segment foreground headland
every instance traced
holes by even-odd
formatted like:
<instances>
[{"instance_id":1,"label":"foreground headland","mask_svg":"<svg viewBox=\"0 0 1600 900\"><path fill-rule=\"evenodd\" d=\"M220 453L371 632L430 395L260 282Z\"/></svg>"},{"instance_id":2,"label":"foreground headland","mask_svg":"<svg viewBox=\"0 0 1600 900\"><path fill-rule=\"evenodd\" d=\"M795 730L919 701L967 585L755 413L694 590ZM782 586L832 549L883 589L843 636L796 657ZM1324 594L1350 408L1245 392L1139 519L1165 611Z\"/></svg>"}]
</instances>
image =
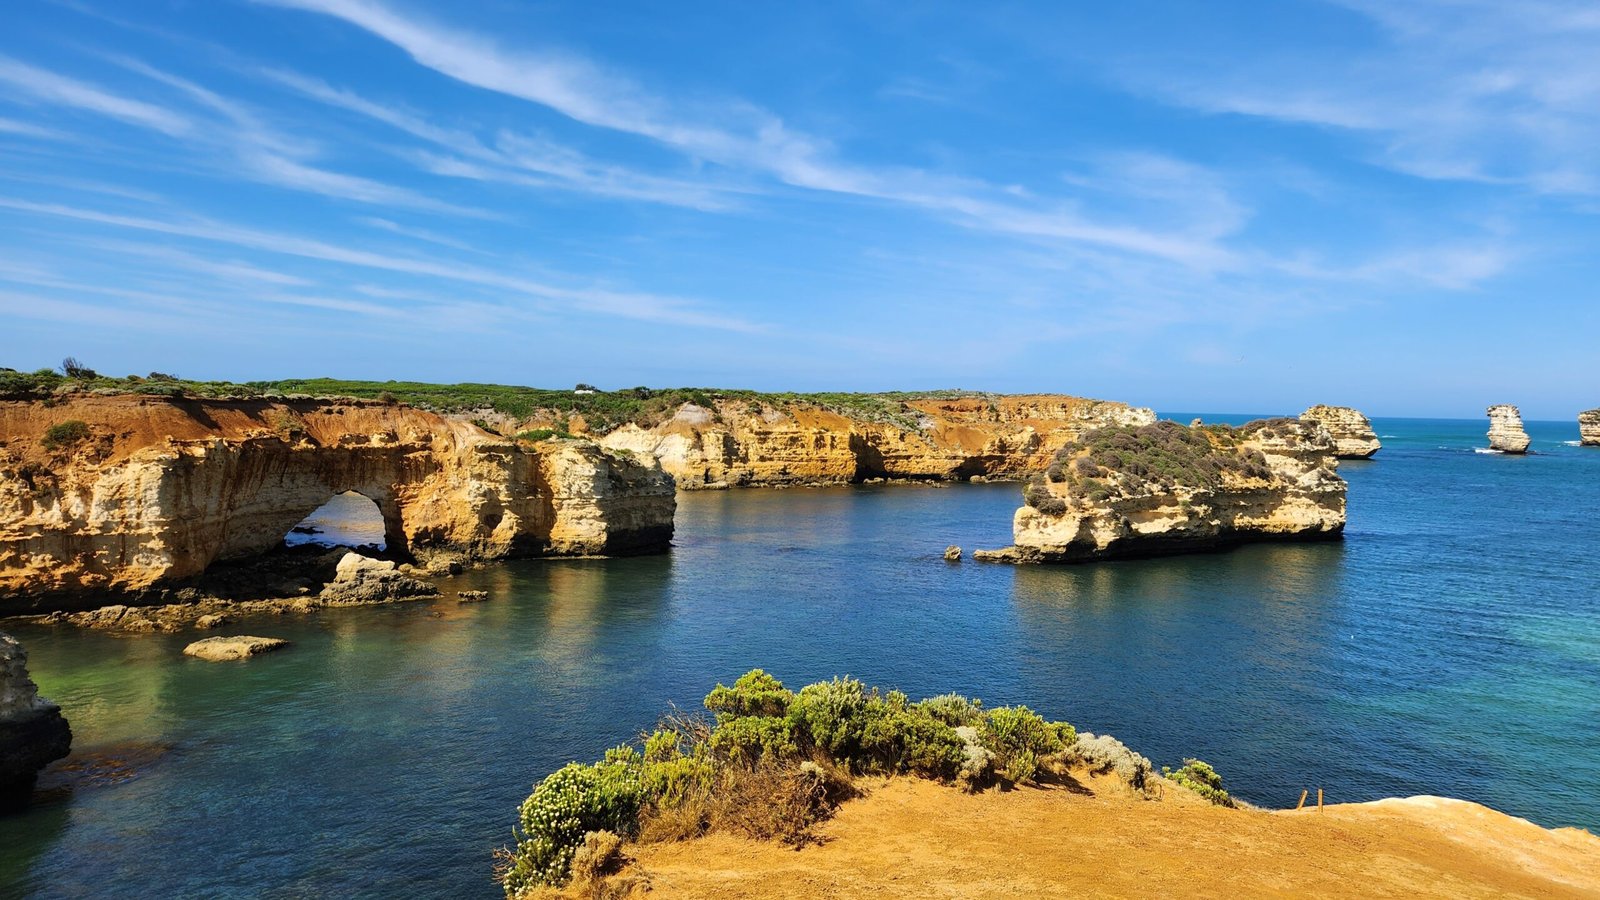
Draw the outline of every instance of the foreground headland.
<instances>
[{"instance_id":1,"label":"foreground headland","mask_svg":"<svg viewBox=\"0 0 1600 900\"><path fill-rule=\"evenodd\" d=\"M1160 769L1115 739L1047 720L1025 706L991 708L953 693L917 702L840 677L792 691L759 669L704 698L715 722L671 715L637 747L616 747L593 765L569 764L538 783L519 811L518 845L502 852L498 872L508 899L647 896L751 898L1069 896L1342 896L1581 897L1600 891L1600 838L1576 829L1549 830L1470 802L1427 796L1328 806L1310 790L1304 808L1270 811L1243 806L1228 794L1218 773L1199 759Z\"/></svg>"}]
</instances>

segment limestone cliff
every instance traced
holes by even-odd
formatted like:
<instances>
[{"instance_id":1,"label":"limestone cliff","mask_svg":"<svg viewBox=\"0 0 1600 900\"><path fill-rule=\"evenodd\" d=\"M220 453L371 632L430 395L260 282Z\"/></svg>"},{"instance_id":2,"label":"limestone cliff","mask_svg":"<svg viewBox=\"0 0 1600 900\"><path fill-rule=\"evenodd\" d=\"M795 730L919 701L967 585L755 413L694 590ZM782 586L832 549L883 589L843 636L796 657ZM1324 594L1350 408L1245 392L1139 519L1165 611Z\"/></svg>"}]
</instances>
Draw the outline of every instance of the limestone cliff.
<instances>
[{"instance_id":1,"label":"limestone cliff","mask_svg":"<svg viewBox=\"0 0 1600 900\"><path fill-rule=\"evenodd\" d=\"M1060 448L1089 430L1108 425L1137 425L1155 422L1154 412L1120 403L1053 395L917 397L899 402L889 415L853 413L803 401L753 403L741 400L711 401L711 407L685 403L668 421L650 428L628 423L599 439L602 445L656 458L684 489L774 485L839 483L878 478L952 480L981 476L1020 477L1043 470Z\"/></svg>"},{"instance_id":2,"label":"limestone cliff","mask_svg":"<svg viewBox=\"0 0 1600 900\"><path fill-rule=\"evenodd\" d=\"M1531 442L1524 430L1523 423L1519 410L1516 406L1508 404L1498 404L1488 408L1486 412L1490 420L1490 427L1488 433L1490 448L1507 454L1521 454L1526 452Z\"/></svg>"},{"instance_id":3,"label":"limestone cliff","mask_svg":"<svg viewBox=\"0 0 1600 900\"><path fill-rule=\"evenodd\" d=\"M1346 483L1336 474L1335 444L1325 429L1292 419L1261 420L1236 429L1226 426L1186 427L1173 422L1098 430L1064 447L1044 477L1031 482L1013 522L1015 546L999 552L979 552L977 559L1039 562L1074 562L1158 555L1218 548L1251 541L1337 538L1344 528Z\"/></svg>"},{"instance_id":4,"label":"limestone cliff","mask_svg":"<svg viewBox=\"0 0 1600 900\"><path fill-rule=\"evenodd\" d=\"M33 788L38 771L53 760L66 756L70 750L71 732L57 705L41 697L27 670L25 650L10 636L0 632L0 813L26 805Z\"/></svg>"},{"instance_id":5,"label":"limestone cliff","mask_svg":"<svg viewBox=\"0 0 1600 900\"><path fill-rule=\"evenodd\" d=\"M1580 413L1578 417L1581 444L1587 446L1600 446L1600 409L1592 409Z\"/></svg>"},{"instance_id":6,"label":"limestone cliff","mask_svg":"<svg viewBox=\"0 0 1600 900\"><path fill-rule=\"evenodd\" d=\"M1298 417L1304 421L1318 424L1327 429L1335 442L1335 455L1342 459L1361 459L1370 458L1381 448L1381 444L1366 416L1353 408L1324 405L1311 406Z\"/></svg>"},{"instance_id":7,"label":"limestone cliff","mask_svg":"<svg viewBox=\"0 0 1600 900\"><path fill-rule=\"evenodd\" d=\"M524 444L409 407L364 401L189 400L129 395L78 395L49 401L0 401L0 615L87 604L93 595L133 593L198 575L215 561L247 557L278 547L287 531L334 495L352 490L374 500L383 517L389 551L424 559L439 552L483 559L517 555L643 552L666 549L675 507L671 478L651 462L572 440Z\"/></svg>"}]
</instances>

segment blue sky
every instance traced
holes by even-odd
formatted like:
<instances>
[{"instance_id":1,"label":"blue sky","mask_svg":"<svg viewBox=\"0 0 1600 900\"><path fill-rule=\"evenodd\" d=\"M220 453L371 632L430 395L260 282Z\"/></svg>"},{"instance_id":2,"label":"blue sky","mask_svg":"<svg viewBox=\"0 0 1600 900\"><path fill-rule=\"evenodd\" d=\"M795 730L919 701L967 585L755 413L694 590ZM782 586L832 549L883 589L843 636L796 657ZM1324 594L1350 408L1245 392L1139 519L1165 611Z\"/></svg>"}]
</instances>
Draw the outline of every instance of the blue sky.
<instances>
[{"instance_id":1,"label":"blue sky","mask_svg":"<svg viewBox=\"0 0 1600 900\"><path fill-rule=\"evenodd\" d=\"M1600 400L1600 11L1592 2L1482 0L1058 3L605 4L388 0L11 0L0 38L0 364L32 370L73 354L104 372L244 379L317 375L562 386L705 385L808 390L957 388L1081 393L1170 409L1292 411L1314 402L1352 403L1375 415L1479 415L1490 402L1516 402L1533 418L1566 418Z\"/></svg>"}]
</instances>

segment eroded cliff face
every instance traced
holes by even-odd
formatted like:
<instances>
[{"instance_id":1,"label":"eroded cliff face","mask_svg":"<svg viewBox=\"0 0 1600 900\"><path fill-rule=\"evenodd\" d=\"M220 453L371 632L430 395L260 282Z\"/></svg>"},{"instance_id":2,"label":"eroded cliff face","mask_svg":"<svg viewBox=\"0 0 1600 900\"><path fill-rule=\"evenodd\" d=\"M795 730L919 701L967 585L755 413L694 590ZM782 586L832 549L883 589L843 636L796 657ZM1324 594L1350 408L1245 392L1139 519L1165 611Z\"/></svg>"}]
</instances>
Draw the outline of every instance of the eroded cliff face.
<instances>
[{"instance_id":1,"label":"eroded cliff face","mask_svg":"<svg viewBox=\"0 0 1600 900\"><path fill-rule=\"evenodd\" d=\"M205 401L133 396L75 396L61 402L0 401L0 613L37 611L111 594L133 593L196 575L216 561L247 557L278 547L287 531L334 495L352 490L372 499L382 513L389 550L423 559L440 552L480 559L519 555L652 551L667 548L675 504L671 479L654 464L580 442L556 441L524 446L466 424L407 407L352 401Z\"/></svg>"},{"instance_id":2,"label":"eroded cliff face","mask_svg":"<svg viewBox=\"0 0 1600 900\"><path fill-rule=\"evenodd\" d=\"M1487 434L1491 449L1510 454L1521 454L1526 452L1531 442L1524 429L1520 411L1516 406L1509 404L1500 404L1488 407L1486 413L1490 420L1490 427Z\"/></svg>"},{"instance_id":3,"label":"eroded cliff face","mask_svg":"<svg viewBox=\"0 0 1600 900\"><path fill-rule=\"evenodd\" d=\"M1592 409L1580 413L1578 417L1581 444L1587 446L1600 446L1600 409Z\"/></svg>"},{"instance_id":4,"label":"eroded cliff face","mask_svg":"<svg viewBox=\"0 0 1600 900\"><path fill-rule=\"evenodd\" d=\"M796 402L778 406L723 400L710 409L686 403L669 421L648 429L629 423L599 439L602 445L656 458L684 489L778 485L840 483L878 478L951 480L981 476L1018 477L1043 470L1060 447L1093 428L1117 424L1135 425L1155 422L1154 412L1124 404L1054 395L910 399L903 402L893 421L879 421Z\"/></svg>"},{"instance_id":5,"label":"eroded cliff face","mask_svg":"<svg viewBox=\"0 0 1600 900\"><path fill-rule=\"evenodd\" d=\"M1370 458L1381 448L1381 444L1366 416L1353 408L1324 405L1311 406L1299 416L1300 420L1317 424L1327 429L1335 443L1335 455L1342 459L1361 459Z\"/></svg>"},{"instance_id":6,"label":"eroded cliff face","mask_svg":"<svg viewBox=\"0 0 1600 900\"><path fill-rule=\"evenodd\" d=\"M57 705L41 697L27 670L25 650L12 636L0 633L0 812L16 809L26 804L32 792L38 771L50 762L68 755L72 736L70 728Z\"/></svg>"},{"instance_id":7,"label":"eroded cliff face","mask_svg":"<svg viewBox=\"0 0 1600 900\"><path fill-rule=\"evenodd\" d=\"M1220 548L1251 541L1324 539L1340 537L1346 521L1346 484L1336 473L1335 443L1325 428L1291 419L1276 419L1240 427L1214 426L1191 428L1166 421L1146 428L1108 429L1067 446L1044 478L1031 482L1013 521L1014 546L1001 552L980 552L976 558L1026 562L1075 562L1160 555Z\"/></svg>"}]
</instances>

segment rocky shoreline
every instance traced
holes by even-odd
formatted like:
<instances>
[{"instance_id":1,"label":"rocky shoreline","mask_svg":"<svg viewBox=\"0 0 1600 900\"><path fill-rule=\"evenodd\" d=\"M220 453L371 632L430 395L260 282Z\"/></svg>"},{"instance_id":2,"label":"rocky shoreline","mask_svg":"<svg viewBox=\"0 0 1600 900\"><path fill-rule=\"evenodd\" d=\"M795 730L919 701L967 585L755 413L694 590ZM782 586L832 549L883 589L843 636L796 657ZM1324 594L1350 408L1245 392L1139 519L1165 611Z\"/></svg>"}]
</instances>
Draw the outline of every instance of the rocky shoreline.
<instances>
[{"instance_id":1,"label":"rocky shoreline","mask_svg":"<svg viewBox=\"0 0 1600 900\"><path fill-rule=\"evenodd\" d=\"M597 438L602 446L656 460L684 490L836 484L1022 478L1042 470L1061 445L1097 427L1122 424L1147 424L1156 420L1153 411L1121 403L1057 395L934 396L904 398L873 411L829 408L807 401L704 400L706 406L686 402L658 425L625 424Z\"/></svg>"},{"instance_id":2,"label":"rocky shoreline","mask_svg":"<svg viewBox=\"0 0 1600 900\"><path fill-rule=\"evenodd\" d=\"M28 805L38 772L51 762L69 755L72 738L71 729L56 704L41 697L27 670L27 655L21 644L9 635L0 632L0 813L12 811Z\"/></svg>"},{"instance_id":3,"label":"rocky shoreline","mask_svg":"<svg viewBox=\"0 0 1600 900\"><path fill-rule=\"evenodd\" d=\"M400 405L358 401L225 401L127 395L64 394L38 400L0 400L0 615L82 610L107 603L161 603L161 592L184 588L220 563L250 559L279 547L292 527L336 494L355 492L371 499L382 517L389 553L428 565L438 560L485 560L521 556L581 556L663 552L670 547L675 506L673 479L653 463L582 440L521 441L499 437L472 425Z\"/></svg>"}]
</instances>

